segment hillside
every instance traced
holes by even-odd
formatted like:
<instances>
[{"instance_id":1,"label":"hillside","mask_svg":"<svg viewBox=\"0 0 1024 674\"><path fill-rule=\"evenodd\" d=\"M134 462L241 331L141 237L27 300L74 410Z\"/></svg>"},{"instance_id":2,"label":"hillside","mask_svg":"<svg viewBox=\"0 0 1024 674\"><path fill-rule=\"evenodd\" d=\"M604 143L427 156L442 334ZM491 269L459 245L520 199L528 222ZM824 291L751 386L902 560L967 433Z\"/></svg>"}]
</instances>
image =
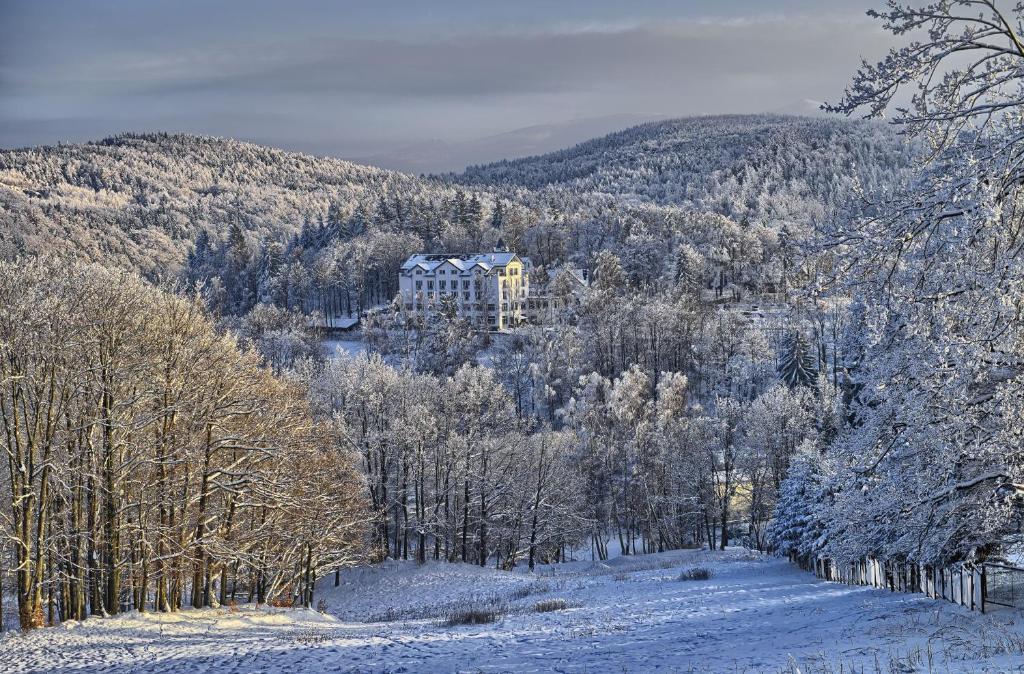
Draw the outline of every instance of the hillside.
<instances>
[{"instance_id":1,"label":"hillside","mask_svg":"<svg viewBox=\"0 0 1024 674\"><path fill-rule=\"evenodd\" d=\"M413 230L428 241L438 239L448 223L459 219L446 206L458 188L492 193L529 208L534 218L553 205L558 212L589 219L615 201L625 205L683 205L693 210L718 212L739 222L811 221L825 216L848 199L854 183L872 191L890 183L909 163L907 146L884 127L873 124L778 116L692 118L645 124L545 155L472 167L462 173L427 179L338 160L273 149L228 139L166 134L126 134L91 143L0 151L0 256L61 250L87 259L133 267L150 278L176 276L201 231L220 239L237 223L252 241L283 240L300 232L303 224L345 220L360 211L365 219L376 217L382 200L403 202L392 214L403 231Z\"/></svg>"},{"instance_id":2,"label":"hillside","mask_svg":"<svg viewBox=\"0 0 1024 674\"><path fill-rule=\"evenodd\" d=\"M893 672L936 671L950 672L1013 671L1023 630L1011 612L969 617L950 604L912 595L822 582L783 561L732 548L723 552L688 550L635 557L617 557L604 562L579 561L547 566L540 575L461 564L394 562L342 571L340 587L330 575L321 581L316 595L324 612L253 605L169 613L145 612L0 638L6 661L20 671L128 673L147 668L164 672L420 671L531 672L660 671L675 672ZM492 611L494 623L458 624L458 616L474 611ZM681 582L679 573L698 564L712 572L709 580Z\"/></svg>"},{"instance_id":3,"label":"hillside","mask_svg":"<svg viewBox=\"0 0 1024 674\"><path fill-rule=\"evenodd\" d=\"M630 202L645 201L661 205L691 205L700 210L713 211L741 221L815 218L831 212L848 198L855 183L870 192L892 184L897 176L910 165L912 153L907 143L882 124L846 120L760 115L686 118L643 124L549 154L470 167L462 173L445 176L449 181L467 186L501 186L610 194Z\"/></svg>"},{"instance_id":4,"label":"hillside","mask_svg":"<svg viewBox=\"0 0 1024 674\"><path fill-rule=\"evenodd\" d=\"M872 192L896 182L911 160L907 145L884 127L874 124L780 116L692 118L645 124L546 155L468 168L463 174L425 178L221 138L160 134L126 134L91 143L0 151L0 258L55 251L108 265L135 269L147 277L206 283L211 305L226 313L245 314L258 303L272 303L288 309L346 311L391 300L397 266L410 253L425 250L460 252L489 249L499 242L545 266L590 266L603 249L622 257L632 284L663 284L676 267L668 259L685 243L712 261L728 250L762 250L744 276L774 275L780 242L802 240L815 223L829 220L854 198L857 186ZM710 279L719 263L713 262L696 276ZM693 222L707 213L723 218Z\"/></svg>"},{"instance_id":5,"label":"hillside","mask_svg":"<svg viewBox=\"0 0 1024 674\"><path fill-rule=\"evenodd\" d=\"M223 235L234 222L257 238L270 237L281 239L298 232L305 220L321 221L334 203L351 210L356 204L373 204L383 195L399 193L409 198L438 196L445 191L407 175L338 160L282 151L227 139L165 134L141 135L126 134L92 143L0 151L0 242L0 256L60 250L86 259L130 266L151 277L176 275L201 230Z\"/></svg>"}]
</instances>

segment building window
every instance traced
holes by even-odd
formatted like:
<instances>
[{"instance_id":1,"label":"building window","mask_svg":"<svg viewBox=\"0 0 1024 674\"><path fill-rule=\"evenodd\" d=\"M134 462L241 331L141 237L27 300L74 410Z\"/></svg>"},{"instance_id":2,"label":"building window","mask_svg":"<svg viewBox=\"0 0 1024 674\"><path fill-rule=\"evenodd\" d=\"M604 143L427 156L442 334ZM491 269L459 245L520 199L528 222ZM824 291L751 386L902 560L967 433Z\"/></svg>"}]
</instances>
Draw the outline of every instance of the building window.
<instances>
[{"instance_id":1,"label":"building window","mask_svg":"<svg viewBox=\"0 0 1024 674\"><path fill-rule=\"evenodd\" d=\"M422 280L416 280L415 285L416 289L418 290L422 289Z\"/></svg>"},{"instance_id":2,"label":"building window","mask_svg":"<svg viewBox=\"0 0 1024 674\"><path fill-rule=\"evenodd\" d=\"M428 289L432 290L434 288L434 284L433 280L429 280L428 279L427 284Z\"/></svg>"}]
</instances>

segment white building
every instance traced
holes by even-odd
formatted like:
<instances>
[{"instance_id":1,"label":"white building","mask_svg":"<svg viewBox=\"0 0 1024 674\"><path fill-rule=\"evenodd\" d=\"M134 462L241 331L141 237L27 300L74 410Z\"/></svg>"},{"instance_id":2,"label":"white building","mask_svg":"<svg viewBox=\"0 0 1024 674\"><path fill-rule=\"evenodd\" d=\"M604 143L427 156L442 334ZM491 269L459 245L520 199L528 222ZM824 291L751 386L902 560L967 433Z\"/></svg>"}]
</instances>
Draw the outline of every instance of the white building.
<instances>
[{"instance_id":1,"label":"white building","mask_svg":"<svg viewBox=\"0 0 1024 674\"><path fill-rule=\"evenodd\" d=\"M411 256L401 267L399 279L400 298L406 311L426 315L436 312L445 298L455 306L457 312L481 328L501 330L518 325L526 319L526 302L529 291L529 260L510 252L494 252L470 255L423 254Z\"/></svg>"}]
</instances>

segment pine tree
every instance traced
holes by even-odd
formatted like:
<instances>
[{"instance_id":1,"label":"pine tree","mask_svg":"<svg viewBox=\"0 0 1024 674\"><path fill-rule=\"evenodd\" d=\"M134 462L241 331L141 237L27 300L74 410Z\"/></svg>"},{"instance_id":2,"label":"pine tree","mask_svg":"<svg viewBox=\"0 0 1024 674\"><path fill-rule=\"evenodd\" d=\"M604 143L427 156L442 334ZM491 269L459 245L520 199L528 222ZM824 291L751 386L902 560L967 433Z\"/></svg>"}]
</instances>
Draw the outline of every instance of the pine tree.
<instances>
[{"instance_id":1,"label":"pine tree","mask_svg":"<svg viewBox=\"0 0 1024 674\"><path fill-rule=\"evenodd\" d=\"M466 209L466 217L465 224L471 227L479 224L482 219L483 213L482 205L477 195L474 194L468 203Z\"/></svg>"},{"instance_id":2,"label":"pine tree","mask_svg":"<svg viewBox=\"0 0 1024 674\"><path fill-rule=\"evenodd\" d=\"M461 190L457 190L450 205L451 221L460 224L465 224L466 220L467 207L465 193Z\"/></svg>"},{"instance_id":3,"label":"pine tree","mask_svg":"<svg viewBox=\"0 0 1024 674\"><path fill-rule=\"evenodd\" d=\"M815 551L824 530L824 524L816 514L817 505L825 495L818 464L820 457L812 443L806 441L798 450L791 463L789 475L781 485L773 519L768 528L767 535L769 543L777 553L798 558L806 558Z\"/></svg>"},{"instance_id":4,"label":"pine tree","mask_svg":"<svg viewBox=\"0 0 1024 674\"><path fill-rule=\"evenodd\" d=\"M331 241L344 235L346 226L343 209L340 203L336 201L332 201L328 209L326 219L326 240Z\"/></svg>"},{"instance_id":5,"label":"pine tree","mask_svg":"<svg viewBox=\"0 0 1024 674\"><path fill-rule=\"evenodd\" d=\"M799 331L795 331L786 341L778 368L779 375L782 381L792 388L800 386L816 389L818 372L817 362L810 344Z\"/></svg>"},{"instance_id":6,"label":"pine tree","mask_svg":"<svg viewBox=\"0 0 1024 674\"><path fill-rule=\"evenodd\" d=\"M353 239L366 232L366 227L368 219L367 213L364 206L361 203L347 220L345 234L346 238Z\"/></svg>"},{"instance_id":7,"label":"pine tree","mask_svg":"<svg viewBox=\"0 0 1024 674\"><path fill-rule=\"evenodd\" d=\"M499 199L496 203L491 215L490 223L493 229L500 229L504 223L504 209L503 202Z\"/></svg>"},{"instance_id":8,"label":"pine tree","mask_svg":"<svg viewBox=\"0 0 1024 674\"><path fill-rule=\"evenodd\" d=\"M229 261L236 270L240 270L245 268L249 261L250 255L244 232L238 222L234 222L231 226L228 239L228 248L227 252Z\"/></svg>"}]
</instances>

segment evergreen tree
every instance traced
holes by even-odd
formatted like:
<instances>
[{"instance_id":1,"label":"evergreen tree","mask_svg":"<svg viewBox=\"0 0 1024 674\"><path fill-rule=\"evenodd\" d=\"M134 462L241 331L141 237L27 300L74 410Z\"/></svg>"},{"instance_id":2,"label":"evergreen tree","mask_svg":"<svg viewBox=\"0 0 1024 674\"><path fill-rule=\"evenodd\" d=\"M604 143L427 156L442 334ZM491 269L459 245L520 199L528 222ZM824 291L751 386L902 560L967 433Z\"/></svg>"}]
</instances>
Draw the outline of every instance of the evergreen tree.
<instances>
[{"instance_id":1,"label":"evergreen tree","mask_svg":"<svg viewBox=\"0 0 1024 674\"><path fill-rule=\"evenodd\" d=\"M458 224L464 225L466 221L467 206L465 193L461 190L456 190L450 206L450 220Z\"/></svg>"},{"instance_id":2,"label":"evergreen tree","mask_svg":"<svg viewBox=\"0 0 1024 674\"><path fill-rule=\"evenodd\" d=\"M367 227L367 223L369 219L367 215L366 209L363 204L360 204L348 219L346 225L345 237L349 239L353 239L365 233Z\"/></svg>"},{"instance_id":3,"label":"evergreen tree","mask_svg":"<svg viewBox=\"0 0 1024 674\"><path fill-rule=\"evenodd\" d=\"M782 381L792 388L801 386L816 389L818 373L817 362L812 347L806 339L799 331L795 331L785 342L778 368L779 375Z\"/></svg>"},{"instance_id":4,"label":"evergreen tree","mask_svg":"<svg viewBox=\"0 0 1024 674\"><path fill-rule=\"evenodd\" d=\"M498 199L492 212L490 222L492 228L499 229L504 225L504 206L502 200Z\"/></svg>"},{"instance_id":5,"label":"evergreen tree","mask_svg":"<svg viewBox=\"0 0 1024 674\"><path fill-rule=\"evenodd\" d=\"M332 201L327 211L325 240L329 241L341 237L346 233L346 222L343 209L340 203L336 201Z\"/></svg>"},{"instance_id":6,"label":"evergreen tree","mask_svg":"<svg viewBox=\"0 0 1024 674\"><path fill-rule=\"evenodd\" d=\"M206 229L202 229L197 236L193 249L189 255L187 262L188 276L189 280L194 282L206 276L206 268L213 253L209 233Z\"/></svg>"},{"instance_id":7,"label":"evergreen tree","mask_svg":"<svg viewBox=\"0 0 1024 674\"><path fill-rule=\"evenodd\" d=\"M825 525L816 514L818 505L825 496L819 467L820 455L811 441L802 444L791 461L789 475L781 485L773 519L768 528L767 534L770 545L777 553L805 559L817 549Z\"/></svg>"},{"instance_id":8,"label":"evergreen tree","mask_svg":"<svg viewBox=\"0 0 1024 674\"><path fill-rule=\"evenodd\" d=\"M481 221L483 216L483 208L478 196L474 194L469 201L466 208L466 213L465 224L470 227L478 226Z\"/></svg>"},{"instance_id":9,"label":"evergreen tree","mask_svg":"<svg viewBox=\"0 0 1024 674\"><path fill-rule=\"evenodd\" d=\"M237 221L231 224L227 245L227 257L229 263L235 271L243 270L249 263L250 255L244 232L241 226Z\"/></svg>"}]
</instances>

